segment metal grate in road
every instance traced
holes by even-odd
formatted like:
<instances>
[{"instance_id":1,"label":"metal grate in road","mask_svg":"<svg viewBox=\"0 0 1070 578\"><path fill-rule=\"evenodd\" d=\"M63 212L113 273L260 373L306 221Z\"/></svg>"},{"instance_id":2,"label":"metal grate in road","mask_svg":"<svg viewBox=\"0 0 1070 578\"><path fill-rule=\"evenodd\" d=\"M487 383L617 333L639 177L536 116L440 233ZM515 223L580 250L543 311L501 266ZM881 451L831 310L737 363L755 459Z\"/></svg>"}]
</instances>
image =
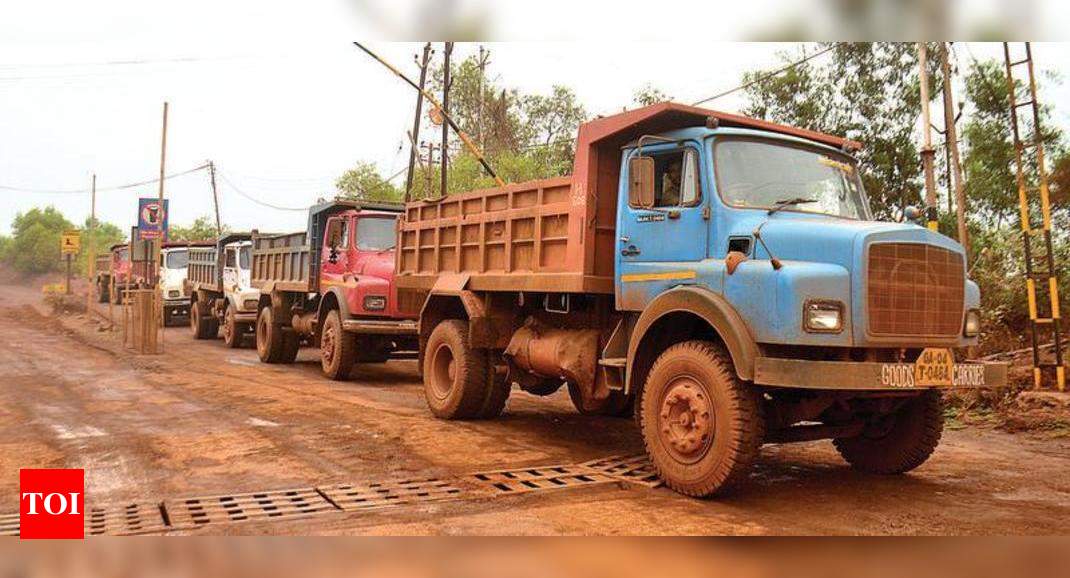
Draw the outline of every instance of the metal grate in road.
<instances>
[{"instance_id":1,"label":"metal grate in road","mask_svg":"<svg viewBox=\"0 0 1070 578\"><path fill-rule=\"evenodd\" d=\"M173 528L193 528L214 523L230 523L257 520L279 520L305 517L338 509L313 488L302 488L297 489L190 498L165 503Z\"/></svg>"},{"instance_id":2,"label":"metal grate in road","mask_svg":"<svg viewBox=\"0 0 1070 578\"><path fill-rule=\"evenodd\" d=\"M157 533L165 532L171 529L165 522L161 509L161 505L157 503L136 503L121 506L103 507L89 507L85 513L85 535L123 535Z\"/></svg>"},{"instance_id":3,"label":"metal grate in road","mask_svg":"<svg viewBox=\"0 0 1070 578\"><path fill-rule=\"evenodd\" d=\"M517 494L543 490L569 489L581 486L609 483L615 481L607 477L582 466L572 465L551 466L483 472L470 475L467 479L481 485L496 494Z\"/></svg>"},{"instance_id":4,"label":"metal grate in road","mask_svg":"<svg viewBox=\"0 0 1070 578\"><path fill-rule=\"evenodd\" d=\"M12 514L0 514L0 536L19 536L20 522L20 518L18 513L14 513Z\"/></svg>"},{"instance_id":5,"label":"metal grate in road","mask_svg":"<svg viewBox=\"0 0 1070 578\"><path fill-rule=\"evenodd\" d=\"M450 481L433 478L420 480L409 480L397 482L357 484L344 484L331 487L320 488L321 494L339 508L346 511L353 511L392 507L397 505L467 498L463 490Z\"/></svg>"},{"instance_id":6,"label":"metal grate in road","mask_svg":"<svg viewBox=\"0 0 1070 578\"><path fill-rule=\"evenodd\" d=\"M644 454L628 456L613 456L586 462L581 465L615 479L652 488L661 486L663 483L657 475L648 457Z\"/></svg>"}]
</instances>

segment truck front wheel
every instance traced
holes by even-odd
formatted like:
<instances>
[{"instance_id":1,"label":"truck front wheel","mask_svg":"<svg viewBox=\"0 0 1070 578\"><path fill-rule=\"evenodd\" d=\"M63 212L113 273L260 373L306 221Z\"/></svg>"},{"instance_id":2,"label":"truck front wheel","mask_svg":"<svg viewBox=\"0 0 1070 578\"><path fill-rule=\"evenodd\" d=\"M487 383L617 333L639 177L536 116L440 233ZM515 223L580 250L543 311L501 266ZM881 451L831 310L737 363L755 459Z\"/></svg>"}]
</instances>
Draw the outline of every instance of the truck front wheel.
<instances>
[{"instance_id":1,"label":"truck front wheel","mask_svg":"<svg viewBox=\"0 0 1070 578\"><path fill-rule=\"evenodd\" d=\"M933 453L941 438L944 420L942 399L938 390L929 390L910 399L894 413L870 419L863 433L856 437L833 439L834 445L844 459L854 468L864 472L880 474L898 474L907 472L923 464Z\"/></svg>"},{"instance_id":2,"label":"truck front wheel","mask_svg":"<svg viewBox=\"0 0 1070 578\"><path fill-rule=\"evenodd\" d=\"M468 337L468 325L466 321L450 319L440 322L432 332L426 344L423 366L423 375L425 398L434 416L444 419L470 419L495 417L503 410L507 396L509 384L497 379L489 351L470 347Z\"/></svg>"},{"instance_id":3,"label":"truck front wheel","mask_svg":"<svg viewBox=\"0 0 1070 578\"><path fill-rule=\"evenodd\" d=\"M347 379L354 364L357 356L357 335L344 331L340 313L336 308L327 313L321 337L321 362L323 373L332 380L343 380Z\"/></svg>"},{"instance_id":4,"label":"truck front wheel","mask_svg":"<svg viewBox=\"0 0 1070 578\"><path fill-rule=\"evenodd\" d=\"M218 332L218 321L205 311L205 307L203 303L194 300L190 307L190 325L195 339L201 340L214 338Z\"/></svg>"},{"instance_id":5,"label":"truck front wheel","mask_svg":"<svg viewBox=\"0 0 1070 578\"><path fill-rule=\"evenodd\" d=\"M242 342L244 331L244 325L239 325L236 321L236 311L233 304L228 303L224 314L223 333L223 338L225 345L229 348L239 348Z\"/></svg>"},{"instance_id":6,"label":"truck front wheel","mask_svg":"<svg viewBox=\"0 0 1070 578\"><path fill-rule=\"evenodd\" d=\"M292 353L293 357L287 358L291 353L289 339L283 327L275 322L274 315L270 306L266 306L261 309L257 319L256 336L256 341L258 356L262 362L271 364L292 362L296 354L296 346ZM291 333L290 337L296 342L296 335Z\"/></svg>"},{"instance_id":7,"label":"truck front wheel","mask_svg":"<svg viewBox=\"0 0 1070 578\"><path fill-rule=\"evenodd\" d=\"M728 489L745 478L757 456L763 439L764 427L760 411L760 398L752 387L738 379L728 353L721 347L711 342L694 340L672 345L661 354L650 371L641 395L640 423L646 449L657 472L666 485L680 493L696 497L706 497Z\"/></svg>"}]
</instances>

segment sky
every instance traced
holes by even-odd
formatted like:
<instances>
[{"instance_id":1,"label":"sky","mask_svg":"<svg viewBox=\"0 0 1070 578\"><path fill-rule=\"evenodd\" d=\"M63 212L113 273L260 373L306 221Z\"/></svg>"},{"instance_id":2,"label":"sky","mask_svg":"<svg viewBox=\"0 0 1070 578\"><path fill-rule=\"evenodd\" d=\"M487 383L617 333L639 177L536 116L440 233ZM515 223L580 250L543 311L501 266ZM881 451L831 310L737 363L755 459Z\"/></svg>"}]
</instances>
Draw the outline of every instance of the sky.
<instances>
[{"instance_id":1,"label":"sky","mask_svg":"<svg viewBox=\"0 0 1070 578\"><path fill-rule=\"evenodd\" d=\"M158 3L114 0L95 3L45 0L29 3L10 3L0 10L0 186L40 192L0 190L0 234L7 234L16 213L51 204L79 224L89 215L90 197L83 192L94 172L98 178L97 216L125 229L134 224L138 196L157 196L155 183L122 191L108 188L158 176L163 102L169 103L166 169L169 174L194 169L210 159L217 165L220 209L224 223L235 230L288 231L304 227L305 209L319 197L332 195L334 179L360 159L374 162L385 176L405 169L408 153L405 131L411 124L415 92L350 44L361 39L405 71L416 75L413 59L422 43L395 41L399 38L428 38L439 33L429 16L372 0L316 0L300 3L254 1ZM483 42L491 52L490 70L504 84L528 93L548 93L555 83L572 87L590 114L608 114L630 105L634 91L649 83L685 104L738 85L743 71L778 65L777 52L798 47L787 43L725 42L690 33L668 41L660 34L632 35L596 27L582 40L534 40L540 21L517 27L515 18L503 24L479 10L480 2L455 0L459 13L476 16L453 20L454 28L475 22L481 38L524 38L515 42ZM185 225L214 212L208 174L202 170L168 180L164 191L171 204L171 222ZM1070 45L1037 43L1034 56L1042 67L1062 72L1070 61ZM1057 122L1070 129L1070 92L1064 84L1052 85L1041 98L1056 105ZM999 44L967 43L960 58L1001 56ZM567 3L578 22L597 22L597 3ZM717 100L711 107L735 113L744 104L739 93ZM477 51L478 43L458 43L455 60ZM415 19L426 24L411 30L394 24ZM757 0L738 10L760 10L770 2ZM561 35L576 39L578 30Z\"/></svg>"}]
</instances>

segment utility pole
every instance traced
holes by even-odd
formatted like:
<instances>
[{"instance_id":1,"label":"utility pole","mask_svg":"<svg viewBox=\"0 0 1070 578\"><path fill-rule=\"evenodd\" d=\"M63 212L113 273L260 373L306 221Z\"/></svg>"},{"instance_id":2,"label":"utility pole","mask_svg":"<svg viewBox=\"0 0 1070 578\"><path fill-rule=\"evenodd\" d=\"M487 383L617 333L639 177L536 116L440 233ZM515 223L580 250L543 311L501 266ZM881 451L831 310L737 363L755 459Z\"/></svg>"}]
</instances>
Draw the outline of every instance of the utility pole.
<instances>
[{"instance_id":1,"label":"utility pole","mask_svg":"<svg viewBox=\"0 0 1070 578\"><path fill-rule=\"evenodd\" d=\"M412 146L410 150L410 155L406 181L405 196L406 203L410 200L415 166L418 150L418 145L419 131L421 122L422 106L424 98L423 92L426 82L426 73L431 51L431 43L427 42L424 46L422 56L419 62L420 72L419 85L412 131L409 135Z\"/></svg>"},{"instance_id":2,"label":"utility pole","mask_svg":"<svg viewBox=\"0 0 1070 578\"><path fill-rule=\"evenodd\" d=\"M952 164L950 168L954 182L958 236L958 241L965 249L965 258L968 265L969 253L969 241L966 220L966 210L967 210L960 158L957 139L957 132L955 124L954 103L951 82L951 71L948 44L941 42L941 61L943 80L943 88L945 127L947 141L951 156Z\"/></svg>"},{"instance_id":3,"label":"utility pole","mask_svg":"<svg viewBox=\"0 0 1070 578\"><path fill-rule=\"evenodd\" d=\"M444 119L449 113L449 96L451 85L451 66L450 61L453 48L453 42L445 42L444 51L443 78L443 93L442 108ZM449 122L442 121L442 139L440 151L441 161L441 175L440 196L444 196L447 194L448 172L448 152Z\"/></svg>"},{"instance_id":4,"label":"utility pole","mask_svg":"<svg viewBox=\"0 0 1070 578\"><path fill-rule=\"evenodd\" d=\"M166 230L163 226L164 221L169 221L169 216L165 212L161 222L161 235L153 244L153 260L149 268L155 281L154 294L158 302L155 307L151 308L153 317L151 326L154 332L159 327L161 345L163 334L162 324L163 314L163 303L162 286L159 281L161 253ZM164 101L163 106L159 184L158 189L158 201L160 210L164 212L165 163L166 159L167 131L168 121L168 102ZM153 343L152 353L158 353Z\"/></svg>"},{"instance_id":5,"label":"utility pole","mask_svg":"<svg viewBox=\"0 0 1070 578\"><path fill-rule=\"evenodd\" d=\"M213 161L209 160L207 164L209 172L211 188L213 197L217 232L218 237L222 235L221 216L220 218L219 200L217 190L215 166Z\"/></svg>"},{"instance_id":6,"label":"utility pole","mask_svg":"<svg viewBox=\"0 0 1070 578\"><path fill-rule=\"evenodd\" d=\"M425 172L427 199L432 199L438 196L433 194L433 188L432 169L434 162L433 156L435 147L436 145L432 142L429 141L424 144L426 144L427 150L426 165L427 169Z\"/></svg>"},{"instance_id":7,"label":"utility pole","mask_svg":"<svg viewBox=\"0 0 1070 578\"><path fill-rule=\"evenodd\" d=\"M937 231L936 188L933 163L935 152L932 146L930 108L930 101L927 50L927 45L924 41L918 43L920 89L923 126L923 144L921 155L924 169L926 193L926 204L925 215L928 229Z\"/></svg>"},{"instance_id":8,"label":"utility pole","mask_svg":"<svg viewBox=\"0 0 1070 578\"><path fill-rule=\"evenodd\" d=\"M479 99L477 111L478 133L479 145L481 149L485 149L484 120L484 106L485 74L486 66L489 61L489 51L486 51L484 47L480 44L478 65L479 69Z\"/></svg>"},{"instance_id":9,"label":"utility pole","mask_svg":"<svg viewBox=\"0 0 1070 578\"><path fill-rule=\"evenodd\" d=\"M95 261L96 257L95 242L95 208L96 186L96 176L94 172L91 182L91 211L89 225L87 264L88 280L88 284L86 308L87 315L91 314L91 310L95 288Z\"/></svg>"}]
</instances>

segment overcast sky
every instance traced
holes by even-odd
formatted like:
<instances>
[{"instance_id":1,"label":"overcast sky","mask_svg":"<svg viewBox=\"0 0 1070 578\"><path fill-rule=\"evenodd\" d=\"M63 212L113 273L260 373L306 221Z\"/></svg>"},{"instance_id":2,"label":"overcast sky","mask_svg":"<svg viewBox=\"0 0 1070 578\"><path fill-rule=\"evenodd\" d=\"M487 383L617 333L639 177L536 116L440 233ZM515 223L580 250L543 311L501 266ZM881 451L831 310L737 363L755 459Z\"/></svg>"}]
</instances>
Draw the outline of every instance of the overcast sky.
<instances>
[{"instance_id":1,"label":"overcast sky","mask_svg":"<svg viewBox=\"0 0 1070 578\"><path fill-rule=\"evenodd\" d=\"M7 3L0 14L0 186L53 191L34 193L0 190L0 234L9 232L12 218L20 211L53 204L79 224L89 214L89 195L54 192L86 188L94 170L101 189L155 177L159 166L162 101L170 102L167 172L181 172L213 159L221 172L219 187L223 220L232 229L291 230L304 226L303 212L269 209L244 197L241 193L270 204L301 209L333 191L333 179L358 160L374 161L387 176L405 167L408 152L402 141L411 121L414 92L350 45L384 24L342 0L287 3L302 10L284 9L276 2L189 0L160 9L160 3L139 1ZM648 83L687 103L737 85L743 71L776 64L776 52L792 45L701 41L647 42L599 39L584 41L489 43L492 73L526 93L546 93L554 83L572 87L590 114L612 113L629 104L635 90ZM202 171L168 181L165 194L171 201L172 223L189 224L194 218L213 213L207 174ZM129 190L100 192L97 216L125 228L134 223L137 196L156 196L155 184ZM421 44L375 40L368 43L385 57L415 75L412 58ZM1041 67L1064 71L1070 60L1070 46L1039 44L1034 53ZM1067 87L1059 84L1045 95L1063 126L1070 126ZM968 44L978 58L1001 55L999 45ZM735 95L718 100L712 107L735 112L743 102ZM569 5L571 13L582 21L584 2L552 3ZM478 44L458 44L456 59L478 50ZM514 28L498 26L492 37L513 34ZM515 28L515 35L531 37L525 28Z\"/></svg>"}]
</instances>

